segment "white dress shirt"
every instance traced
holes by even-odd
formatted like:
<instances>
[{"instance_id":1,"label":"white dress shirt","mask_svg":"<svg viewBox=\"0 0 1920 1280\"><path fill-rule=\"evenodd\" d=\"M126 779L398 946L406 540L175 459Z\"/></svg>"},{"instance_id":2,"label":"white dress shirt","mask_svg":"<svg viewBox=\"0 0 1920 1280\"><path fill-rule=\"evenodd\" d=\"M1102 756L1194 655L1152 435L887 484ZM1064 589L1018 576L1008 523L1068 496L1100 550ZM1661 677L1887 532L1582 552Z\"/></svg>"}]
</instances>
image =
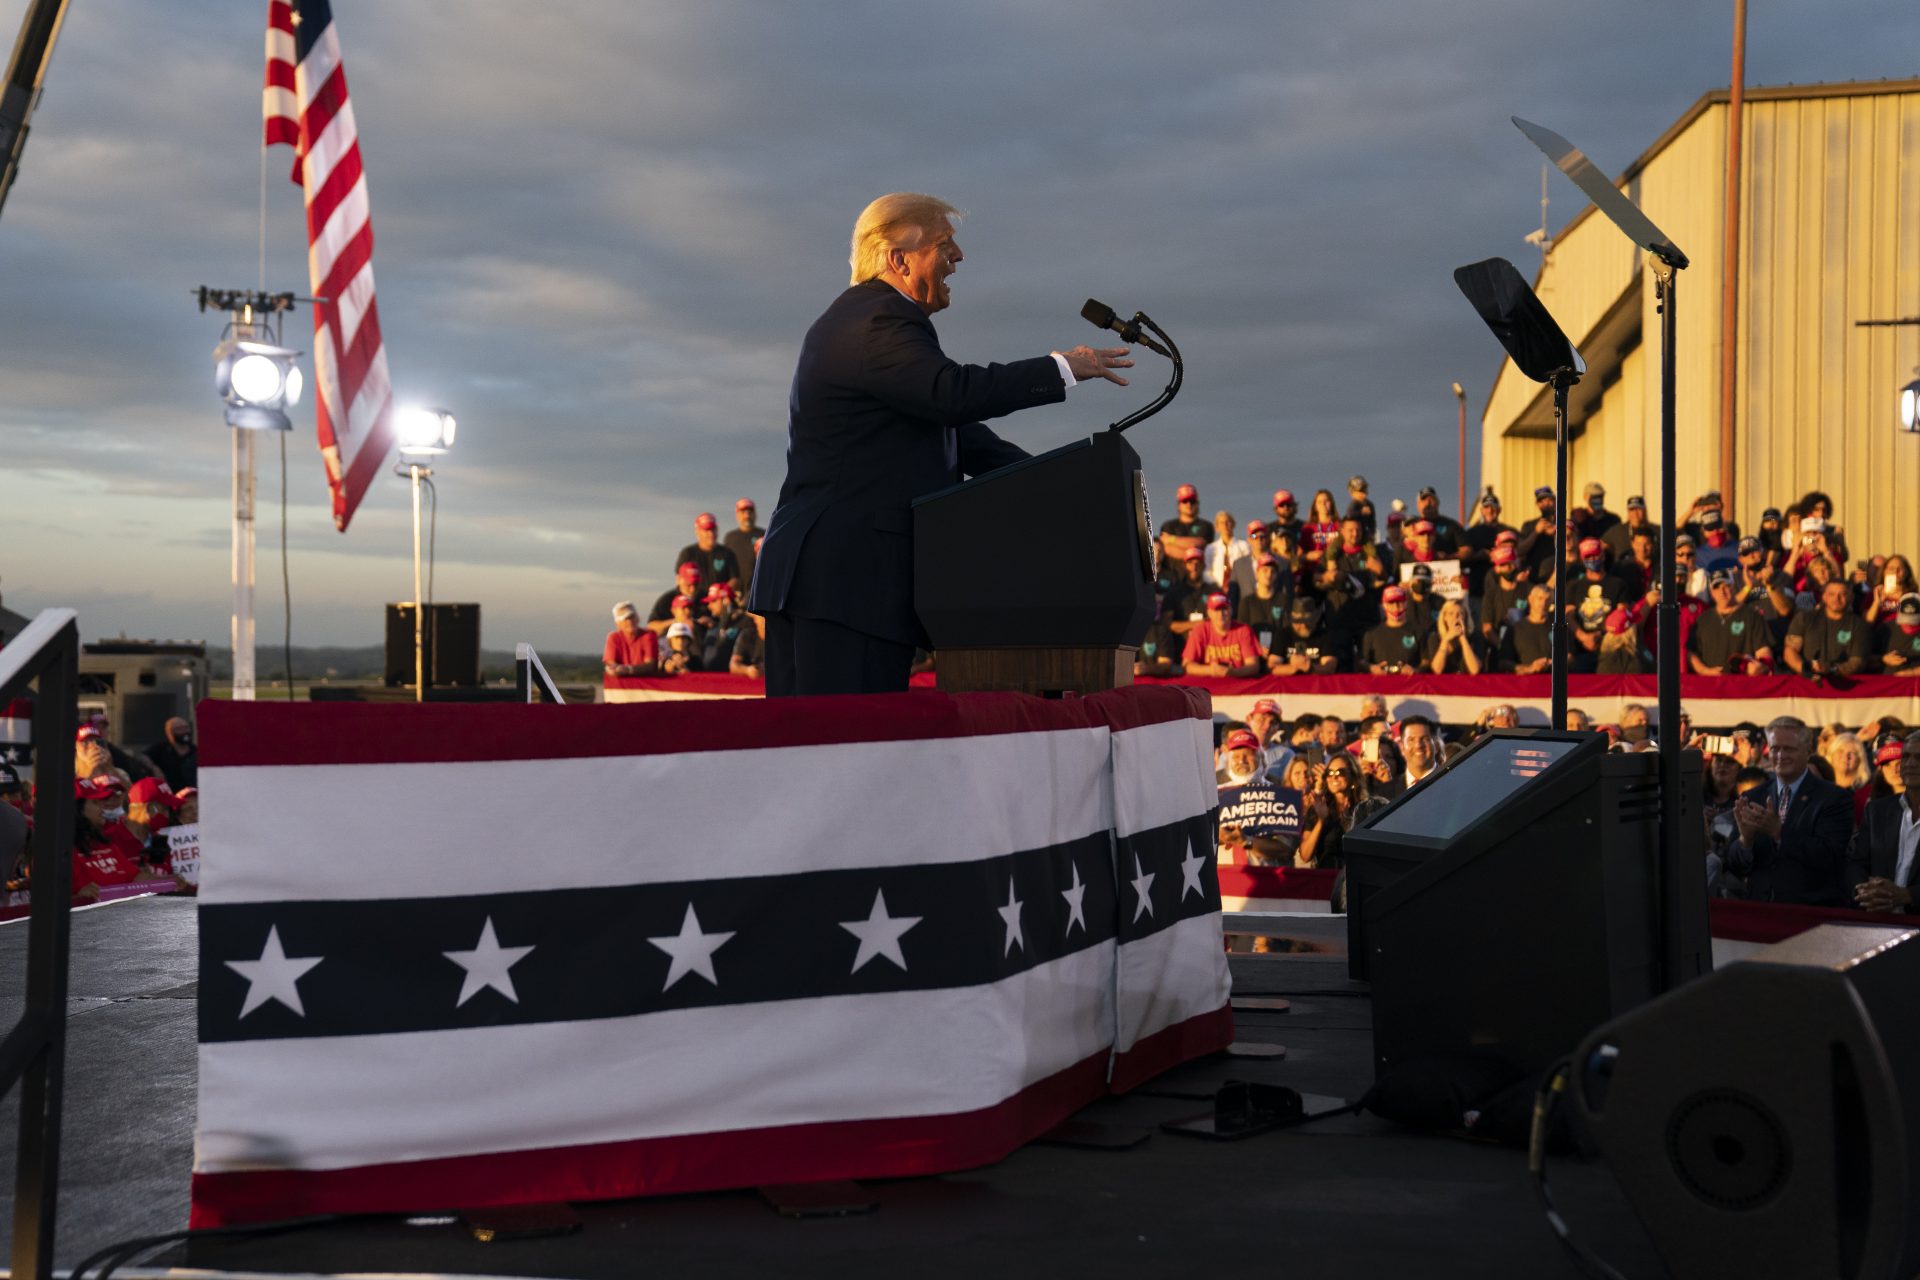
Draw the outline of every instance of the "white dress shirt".
<instances>
[{"instance_id":1,"label":"white dress shirt","mask_svg":"<svg viewBox=\"0 0 1920 1280\"><path fill-rule=\"evenodd\" d=\"M1912 887L1911 883L1917 848L1920 848L1920 821L1916 820L1913 807L1909 804L1902 804L1902 816L1897 845L1898 855L1892 879L1894 884L1903 887Z\"/></svg>"}]
</instances>

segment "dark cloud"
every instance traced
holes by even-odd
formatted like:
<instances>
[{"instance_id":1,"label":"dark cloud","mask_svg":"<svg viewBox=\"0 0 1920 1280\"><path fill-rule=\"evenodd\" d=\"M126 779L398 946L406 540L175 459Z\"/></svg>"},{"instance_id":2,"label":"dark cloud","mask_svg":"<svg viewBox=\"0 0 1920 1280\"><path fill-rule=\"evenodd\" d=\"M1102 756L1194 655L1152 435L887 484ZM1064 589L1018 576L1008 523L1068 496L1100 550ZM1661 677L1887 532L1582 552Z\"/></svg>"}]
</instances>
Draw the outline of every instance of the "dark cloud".
<instances>
[{"instance_id":1,"label":"dark cloud","mask_svg":"<svg viewBox=\"0 0 1920 1280\"><path fill-rule=\"evenodd\" d=\"M402 396L453 407L464 425L459 450L441 466L440 593L486 603L489 644L521 637L575 651L595 644L609 599L655 593L694 513L751 493L769 510L781 474L785 394L800 333L841 286L851 216L874 193L934 189L969 209L954 308L939 319L950 352L985 361L1093 338L1074 314L1086 295L1149 311L1174 331L1189 359L1188 387L1172 410L1135 432L1159 497L1178 480L1249 516L1278 484L1309 490L1363 469L1387 498L1453 478L1452 379L1483 402L1498 354L1452 289L1451 267L1499 252L1532 270L1539 160L1506 119L1516 112L1558 127L1616 172L1727 71L1726 6L1466 0L1443 5L972 3L408 3L335 0L372 189L383 327ZM80 601L91 631L225 633L227 446L207 377L219 319L194 313L191 286L251 284L256 268L261 14L249 5L95 0L70 14L22 173L0 224L5 393L0 399L0 578L15 606ZM384 478L345 539L331 532L308 418L294 439L290 511L297 640L359 642L377 633L379 603L410 591L407 486ZM1753 83L1904 75L1920 24L1912 4L1863 1L1756 10L1748 50ZM1163 369L1145 361L1134 389L1088 388L1006 424L1015 439L1046 446L1102 425L1150 395ZM299 203L282 149L268 158L268 275L275 288L305 286ZM277 452L267 449L261 477L263 596L277 559ZM1556 177L1554 224L1580 207ZM286 337L308 345L304 312Z\"/></svg>"}]
</instances>

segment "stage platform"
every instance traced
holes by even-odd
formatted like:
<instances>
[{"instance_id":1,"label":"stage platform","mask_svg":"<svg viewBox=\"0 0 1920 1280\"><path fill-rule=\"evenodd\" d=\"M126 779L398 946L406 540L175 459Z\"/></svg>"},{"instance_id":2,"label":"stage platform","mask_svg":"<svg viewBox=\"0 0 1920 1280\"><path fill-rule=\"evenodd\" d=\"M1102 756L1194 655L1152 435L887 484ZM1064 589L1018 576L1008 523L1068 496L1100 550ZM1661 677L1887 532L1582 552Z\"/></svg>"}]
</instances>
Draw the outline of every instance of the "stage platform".
<instances>
[{"instance_id":1,"label":"stage platform","mask_svg":"<svg viewBox=\"0 0 1920 1280\"><path fill-rule=\"evenodd\" d=\"M1345 978L1345 957L1307 954L1233 958L1235 996L1284 996L1290 1011L1237 1013L1241 1040L1285 1044L1284 1059L1212 1057L1175 1069L1138 1093L1093 1104L1082 1117L1155 1131L1145 1143L1123 1152L1031 1145L994 1166L934 1178L867 1183L879 1207L868 1216L790 1221L749 1191L578 1205L585 1230L569 1238L480 1245L456 1225L408 1226L396 1221L355 1222L271 1239L204 1242L166 1252L131 1275L194 1271L408 1273L561 1277L896 1277L904 1271L942 1275L1153 1276L1272 1273L1292 1279L1577 1275L1544 1224L1518 1151L1408 1133L1368 1115L1227 1144L1160 1134L1158 1124L1205 1108L1201 1098L1230 1078L1284 1084L1308 1093L1354 1098L1371 1082L1368 996ZM195 1101L195 903L159 896L75 913L58 1265L62 1270L117 1239L185 1227ZM1563 1159L1551 1167L1556 1196L1579 1237L1631 1276L1666 1274L1603 1165ZM25 923L0 927L0 1026L18 1017L27 934ZM17 1109L14 1097L0 1104L0 1186L11 1204Z\"/></svg>"}]
</instances>

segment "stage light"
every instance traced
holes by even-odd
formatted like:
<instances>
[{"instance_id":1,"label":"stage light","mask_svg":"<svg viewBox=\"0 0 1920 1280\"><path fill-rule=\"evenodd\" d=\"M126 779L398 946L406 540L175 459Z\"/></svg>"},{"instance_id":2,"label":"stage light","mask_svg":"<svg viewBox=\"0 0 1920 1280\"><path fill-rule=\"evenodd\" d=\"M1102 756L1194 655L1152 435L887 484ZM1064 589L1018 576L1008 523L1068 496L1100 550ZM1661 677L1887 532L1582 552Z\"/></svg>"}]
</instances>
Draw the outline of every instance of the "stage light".
<instances>
[{"instance_id":1,"label":"stage light","mask_svg":"<svg viewBox=\"0 0 1920 1280\"><path fill-rule=\"evenodd\" d=\"M396 434L401 455L436 455L446 452L453 444L456 428L455 416L445 409L430 407L417 407L404 410L400 413L396 426Z\"/></svg>"},{"instance_id":2,"label":"stage light","mask_svg":"<svg viewBox=\"0 0 1920 1280\"><path fill-rule=\"evenodd\" d=\"M1920 433L1920 377L1916 377L1900 390L1899 409L1900 419L1903 430L1912 433Z\"/></svg>"},{"instance_id":3,"label":"stage light","mask_svg":"<svg viewBox=\"0 0 1920 1280\"><path fill-rule=\"evenodd\" d=\"M292 424L284 409L298 404L305 382L296 362L302 352L249 338L228 337L215 349L216 391L227 403L226 422L228 426L249 429L291 430Z\"/></svg>"}]
</instances>

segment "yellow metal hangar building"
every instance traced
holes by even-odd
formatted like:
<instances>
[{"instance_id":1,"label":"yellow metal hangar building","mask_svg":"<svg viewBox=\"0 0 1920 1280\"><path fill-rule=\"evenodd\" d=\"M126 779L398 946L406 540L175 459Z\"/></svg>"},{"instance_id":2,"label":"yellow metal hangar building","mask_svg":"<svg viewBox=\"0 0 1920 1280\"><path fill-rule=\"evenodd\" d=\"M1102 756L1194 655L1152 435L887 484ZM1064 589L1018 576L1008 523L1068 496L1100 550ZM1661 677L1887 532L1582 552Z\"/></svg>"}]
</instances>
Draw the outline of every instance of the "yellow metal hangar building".
<instances>
[{"instance_id":1,"label":"yellow metal hangar building","mask_svg":"<svg viewBox=\"0 0 1920 1280\"><path fill-rule=\"evenodd\" d=\"M1855 322L1920 316L1920 80L1748 89L1741 114L1738 269L1735 278L1730 474L1722 468L1722 383L1729 91L1704 95L1619 176L1622 188L1692 260L1678 281L1676 388L1679 511L1708 489L1723 491L1732 518L1751 530L1766 506L1784 507L1810 488L1828 492L1854 552L1920 553L1920 435L1901 430L1898 392L1920 372L1920 326L1862 328ZM1644 255L1589 204L1554 239L1534 288L1587 361L1588 372L1571 394L1570 506L1588 481L1603 483L1616 513L1631 494L1645 494L1651 518L1659 518L1659 326L1653 274ZM1482 420L1482 479L1502 496L1510 524L1526 521L1533 487L1554 480L1551 395L1507 361L1501 366Z\"/></svg>"}]
</instances>

